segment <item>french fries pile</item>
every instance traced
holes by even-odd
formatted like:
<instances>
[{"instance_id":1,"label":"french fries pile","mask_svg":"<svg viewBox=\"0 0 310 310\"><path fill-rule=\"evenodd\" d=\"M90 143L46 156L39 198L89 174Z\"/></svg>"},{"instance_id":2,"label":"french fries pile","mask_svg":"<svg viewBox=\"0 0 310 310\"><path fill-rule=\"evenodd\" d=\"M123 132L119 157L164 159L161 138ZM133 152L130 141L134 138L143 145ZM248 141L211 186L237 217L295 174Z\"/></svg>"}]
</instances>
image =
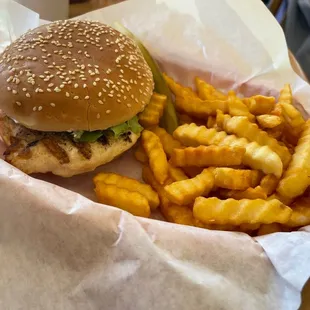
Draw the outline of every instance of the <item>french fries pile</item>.
<instances>
[{"instance_id":1,"label":"french fries pile","mask_svg":"<svg viewBox=\"0 0 310 310\"><path fill-rule=\"evenodd\" d=\"M150 103L140 115L139 119L144 128L140 143L135 152L135 158L143 164L143 175L144 184L120 175L101 173L94 178L97 196L100 202L110 204L128 211L135 215L148 217L152 211L158 207L167 221L209 229L246 232L253 236L282 231L290 231L302 226L310 224L310 198L307 194L310 172L310 120L305 121L299 111L294 107L291 89L288 84L281 90L279 98L257 95L247 98L239 98L233 90L225 94L199 78L195 80L197 92L174 81L171 77L164 75L167 83L175 97L175 105L178 113L180 125L171 135L159 125L166 103L166 96L154 93Z\"/></svg>"}]
</instances>

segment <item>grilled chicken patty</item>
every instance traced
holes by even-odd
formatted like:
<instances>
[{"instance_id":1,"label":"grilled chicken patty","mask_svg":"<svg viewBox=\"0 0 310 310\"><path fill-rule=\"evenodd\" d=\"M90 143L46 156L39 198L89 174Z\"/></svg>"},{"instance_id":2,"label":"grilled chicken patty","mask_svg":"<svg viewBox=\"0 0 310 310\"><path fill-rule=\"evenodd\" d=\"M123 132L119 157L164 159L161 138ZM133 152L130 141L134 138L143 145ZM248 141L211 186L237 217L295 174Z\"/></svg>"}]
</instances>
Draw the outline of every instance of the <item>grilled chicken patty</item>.
<instances>
[{"instance_id":1,"label":"grilled chicken patty","mask_svg":"<svg viewBox=\"0 0 310 310\"><path fill-rule=\"evenodd\" d=\"M5 160L24 172L28 174L49 172L64 177L70 177L77 174L94 170L97 167L109 162L133 146L140 136L130 131L117 139L109 138L105 136L100 137L96 142L86 143L88 142L78 142L74 141L72 134L68 132L45 132L32 130L25 127L6 116L3 116L0 121L0 134L8 147L4 154Z\"/></svg>"}]
</instances>

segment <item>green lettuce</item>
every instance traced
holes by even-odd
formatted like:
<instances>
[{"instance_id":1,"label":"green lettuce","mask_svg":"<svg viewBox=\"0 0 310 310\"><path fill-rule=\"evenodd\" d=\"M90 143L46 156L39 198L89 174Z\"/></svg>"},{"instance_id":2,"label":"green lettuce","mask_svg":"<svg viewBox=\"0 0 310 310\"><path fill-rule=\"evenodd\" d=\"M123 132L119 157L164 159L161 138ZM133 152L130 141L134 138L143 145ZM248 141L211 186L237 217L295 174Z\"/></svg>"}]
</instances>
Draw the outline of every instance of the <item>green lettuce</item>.
<instances>
[{"instance_id":1,"label":"green lettuce","mask_svg":"<svg viewBox=\"0 0 310 310\"><path fill-rule=\"evenodd\" d=\"M117 139L118 138L122 135L130 131L136 134L139 134L143 129L143 128L139 123L138 117L136 116L131 119L121 124L114 126L111 127L105 130L87 131L76 131L72 133L73 135L74 140L78 142L94 142L98 140L99 138L103 136L110 137Z\"/></svg>"}]
</instances>

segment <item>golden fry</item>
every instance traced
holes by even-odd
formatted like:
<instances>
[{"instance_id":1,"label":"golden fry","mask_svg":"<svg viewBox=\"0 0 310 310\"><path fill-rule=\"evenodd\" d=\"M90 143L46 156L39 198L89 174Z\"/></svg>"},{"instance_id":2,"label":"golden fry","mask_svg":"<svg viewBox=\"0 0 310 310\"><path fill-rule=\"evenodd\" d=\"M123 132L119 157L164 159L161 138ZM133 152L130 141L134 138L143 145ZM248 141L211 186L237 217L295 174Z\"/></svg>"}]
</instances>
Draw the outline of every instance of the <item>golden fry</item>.
<instances>
[{"instance_id":1,"label":"golden fry","mask_svg":"<svg viewBox=\"0 0 310 310\"><path fill-rule=\"evenodd\" d=\"M260 145L267 146L280 157L283 163L283 167L287 167L291 159L291 155L287 147L280 145L277 140L271 137L264 131L260 129L256 124L249 121L247 117L237 117L239 116L232 117L228 115L224 115L221 111L218 111L216 120L218 126L222 127L226 132L230 134L234 134L241 138L245 138L251 142L256 142Z\"/></svg>"},{"instance_id":2,"label":"golden fry","mask_svg":"<svg viewBox=\"0 0 310 310\"><path fill-rule=\"evenodd\" d=\"M218 132L214 128L208 129L204 126L198 126L192 123L193 124L185 124L178 127L172 135L184 145L188 146L209 145L213 145L235 147L242 147L246 149L243 159L243 163L255 170L261 170L266 174L273 174L278 177L282 176L283 165L280 157L267 146L260 146L258 143L254 142L249 143L247 139L243 138L238 138L234 135L228 135L223 131Z\"/></svg>"},{"instance_id":3,"label":"golden fry","mask_svg":"<svg viewBox=\"0 0 310 310\"><path fill-rule=\"evenodd\" d=\"M249 170L245 170L229 168L210 168L214 176L214 182L215 186L222 188L230 189L235 190L244 190L248 188L257 185L252 183L257 177L259 171Z\"/></svg>"},{"instance_id":4,"label":"golden fry","mask_svg":"<svg viewBox=\"0 0 310 310\"><path fill-rule=\"evenodd\" d=\"M166 205L170 203L168 199L164 190L164 186L160 185L156 180L154 175L150 167L148 166L144 166L142 172L142 177L145 183L150 185L158 194L160 200L160 204L162 205Z\"/></svg>"},{"instance_id":5,"label":"golden fry","mask_svg":"<svg viewBox=\"0 0 310 310\"><path fill-rule=\"evenodd\" d=\"M150 207L148 201L144 196L137 192L133 192L123 188L120 188L115 185L110 185L103 182L98 182L96 185L95 192L97 196L99 202L105 204L109 205L114 206L130 213L136 216L146 217L150 217Z\"/></svg>"},{"instance_id":6,"label":"golden fry","mask_svg":"<svg viewBox=\"0 0 310 310\"><path fill-rule=\"evenodd\" d=\"M301 132L305 123L305 121L303 118L303 117L299 111L292 105L290 105L286 103L278 103L281 105L282 109L282 113L285 120L291 128L293 128L297 135Z\"/></svg>"},{"instance_id":7,"label":"golden fry","mask_svg":"<svg viewBox=\"0 0 310 310\"><path fill-rule=\"evenodd\" d=\"M275 98L273 97L268 97L260 95L256 95L249 98L245 98L242 100L246 105L251 113L255 115L259 115L271 113L270 112L274 109L275 105Z\"/></svg>"},{"instance_id":8,"label":"golden fry","mask_svg":"<svg viewBox=\"0 0 310 310\"><path fill-rule=\"evenodd\" d=\"M217 146L214 145L210 146L204 146L202 145L198 147L189 147L181 149L174 149L172 153L171 160L172 164L177 167L188 167L195 166L199 167L220 166L233 166L241 164L245 153L245 149L241 147Z\"/></svg>"},{"instance_id":9,"label":"golden fry","mask_svg":"<svg viewBox=\"0 0 310 310\"><path fill-rule=\"evenodd\" d=\"M151 131L156 134L159 138L162 144L163 148L165 152L168 157L171 157L172 153L174 148L182 148L182 144L177 140L172 137L165 129L158 127L156 127L151 130Z\"/></svg>"},{"instance_id":10,"label":"golden fry","mask_svg":"<svg viewBox=\"0 0 310 310\"><path fill-rule=\"evenodd\" d=\"M176 97L185 97L183 96L192 97L198 97L197 95L191 88L182 86L182 85L176 82L170 77L164 73L163 74L163 75L170 89Z\"/></svg>"},{"instance_id":11,"label":"golden fry","mask_svg":"<svg viewBox=\"0 0 310 310\"><path fill-rule=\"evenodd\" d=\"M188 179L188 178L184 172L181 168L175 167L173 165L169 164L169 175L170 177L173 181L174 182Z\"/></svg>"},{"instance_id":12,"label":"golden fry","mask_svg":"<svg viewBox=\"0 0 310 310\"><path fill-rule=\"evenodd\" d=\"M134 153L135 158L140 162L143 163L148 163L148 158L142 146L140 144Z\"/></svg>"},{"instance_id":13,"label":"golden fry","mask_svg":"<svg viewBox=\"0 0 310 310\"><path fill-rule=\"evenodd\" d=\"M298 199L291 205L291 207L293 211L291 216L287 223L284 224L290 227L298 227L305 226L310 224L310 197L302 197Z\"/></svg>"},{"instance_id":14,"label":"golden fry","mask_svg":"<svg viewBox=\"0 0 310 310\"><path fill-rule=\"evenodd\" d=\"M182 206L170 203L166 205L161 205L160 210L163 215L167 221L178 224L193 226L203 227L204 225L194 218L193 213L193 212L190 208L186 206Z\"/></svg>"},{"instance_id":15,"label":"golden fry","mask_svg":"<svg viewBox=\"0 0 310 310\"><path fill-rule=\"evenodd\" d=\"M250 113L249 108L243 103L241 99L237 97L234 91L229 91L228 94L228 113L233 116L244 116L248 117L252 122L255 118L254 115ZM225 111L221 109L223 113L224 112L225 114Z\"/></svg>"},{"instance_id":16,"label":"golden fry","mask_svg":"<svg viewBox=\"0 0 310 310\"><path fill-rule=\"evenodd\" d=\"M256 117L256 119L261 128L266 129L273 129L281 125L283 122L281 117L274 115L264 114Z\"/></svg>"},{"instance_id":17,"label":"golden fry","mask_svg":"<svg viewBox=\"0 0 310 310\"><path fill-rule=\"evenodd\" d=\"M296 147L290 163L282 179L279 183L277 190L279 194L287 198L294 198L299 196L303 194L309 184L310 168L310 120L308 120L305 125L303 131Z\"/></svg>"},{"instance_id":18,"label":"golden fry","mask_svg":"<svg viewBox=\"0 0 310 310\"><path fill-rule=\"evenodd\" d=\"M268 199L266 200L271 200L276 199L280 201L284 204L290 206L293 200L293 199L282 196L278 193L274 193L266 198Z\"/></svg>"},{"instance_id":19,"label":"golden fry","mask_svg":"<svg viewBox=\"0 0 310 310\"><path fill-rule=\"evenodd\" d=\"M142 133L142 144L145 151L149 159L149 163L152 170L156 179L160 184L164 184L165 181L168 177L168 165L167 158L160 140L157 135L150 131L144 130Z\"/></svg>"},{"instance_id":20,"label":"golden fry","mask_svg":"<svg viewBox=\"0 0 310 310\"><path fill-rule=\"evenodd\" d=\"M277 178L273 175L269 174L270 175L265 175L262 179L260 183L261 188L266 192L267 196L268 196L275 192L276 189L279 182L279 179Z\"/></svg>"},{"instance_id":21,"label":"golden fry","mask_svg":"<svg viewBox=\"0 0 310 310\"><path fill-rule=\"evenodd\" d=\"M291 89L289 84L285 84L284 88L280 91L280 95L278 100L278 104L281 108L282 116L287 124L288 129L290 133L291 134L292 134L297 138L300 133L303 129L305 122L302 115L301 114L293 105L293 98Z\"/></svg>"},{"instance_id":22,"label":"golden fry","mask_svg":"<svg viewBox=\"0 0 310 310\"><path fill-rule=\"evenodd\" d=\"M198 197L195 201L193 211L195 217L203 223L207 224L211 223L216 224L227 224L240 225L245 223L252 224L269 224L274 222L281 223L286 223L291 216L292 210L277 200L266 201L261 199L249 200L245 199L239 200L229 199L225 200L221 200L217 198L210 198Z\"/></svg>"},{"instance_id":23,"label":"golden fry","mask_svg":"<svg viewBox=\"0 0 310 310\"><path fill-rule=\"evenodd\" d=\"M291 105L293 104L293 98L291 88L289 84L285 84L283 88L280 92L280 94L278 100L279 103L283 103Z\"/></svg>"},{"instance_id":24,"label":"golden fry","mask_svg":"<svg viewBox=\"0 0 310 310\"><path fill-rule=\"evenodd\" d=\"M168 199L165 192L164 187L157 182L151 170L148 166L144 166L142 174L144 180L147 184L151 185L153 189L157 191L161 202L160 206L160 210L163 215L167 221L179 224L188 225L192 226L203 227L202 223L193 217L193 213L191 209L187 206L181 206L171 203Z\"/></svg>"},{"instance_id":25,"label":"golden fry","mask_svg":"<svg viewBox=\"0 0 310 310\"><path fill-rule=\"evenodd\" d=\"M134 179L113 173L105 173L103 172L96 175L93 180L95 185L99 184L98 186L104 182L104 184L113 185L117 186L120 188L126 189L130 191L137 192L146 197L150 206L153 211L159 206L159 198L157 193L152 189L150 185L144 184Z\"/></svg>"},{"instance_id":26,"label":"golden fry","mask_svg":"<svg viewBox=\"0 0 310 310\"><path fill-rule=\"evenodd\" d=\"M257 199L267 199L267 195L263 188L261 186L257 186L254 188L247 188L246 190L242 191L236 190L220 189L219 192L220 197L225 198L232 198L237 200L246 199L252 199L250 200Z\"/></svg>"},{"instance_id":27,"label":"golden fry","mask_svg":"<svg viewBox=\"0 0 310 310\"><path fill-rule=\"evenodd\" d=\"M211 85L200 79L201 78L196 77L195 80L196 87L198 91L198 96L203 100L210 100L208 101L215 100L226 100L227 98L227 96L221 92L217 90Z\"/></svg>"},{"instance_id":28,"label":"golden fry","mask_svg":"<svg viewBox=\"0 0 310 310\"><path fill-rule=\"evenodd\" d=\"M188 97L176 97L175 100L176 109L182 113L185 113L192 117L202 118L207 119L207 117L211 115L215 115L217 110L219 109L225 112L228 111L228 106L226 101L215 100L211 101L204 101L199 98L195 98L187 96Z\"/></svg>"},{"instance_id":29,"label":"golden fry","mask_svg":"<svg viewBox=\"0 0 310 310\"><path fill-rule=\"evenodd\" d=\"M164 95L153 93L153 94L149 103L141 113L140 112L139 119L139 123L145 128L151 127L152 126L158 125L161 117L162 117L167 101L167 97Z\"/></svg>"},{"instance_id":30,"label":"golden fry","mask_svg":"<svg viewBox=\"0 0 310 310\"><path fill-rule=\"evenodd\" d=\"M212 173L205 168L202 173L191 179L184 180L172 183L172 184L165 186L165 191L167 196L169 200L176 204L181 205L185 205L189 204L194 201L195 198L203 194L207 195L210 192L214 185L214 178Z\"/></svg>"},{"instance_id":31,"label":"golden fry","mask_svg":"<svg viewBox=\"0 0 310 310\"><path fill-rule=\"evenodd\" d=\"M262 224L259 229L257 235L260 236L264 235L278 232L282 232L282 228L280 224L276 223L272 223L270 224Z\"/></svg>"}]
</instances>

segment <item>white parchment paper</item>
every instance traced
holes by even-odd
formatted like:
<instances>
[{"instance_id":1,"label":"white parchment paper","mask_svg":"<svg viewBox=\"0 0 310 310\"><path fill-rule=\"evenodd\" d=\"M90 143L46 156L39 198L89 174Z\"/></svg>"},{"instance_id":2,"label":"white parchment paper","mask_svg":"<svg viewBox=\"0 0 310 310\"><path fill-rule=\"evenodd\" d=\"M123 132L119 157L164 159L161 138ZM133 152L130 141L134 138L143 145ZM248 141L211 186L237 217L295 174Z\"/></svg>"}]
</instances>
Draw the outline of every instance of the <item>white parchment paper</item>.
<instances>
[{"instance_id":1,"label":"white parchment paper","mask_svg":"<svg viewBox=\"0 0 310 310\"><path fill-rule=\"evenodd\" d=\"M113 171L138 178L142 175L140 167L129 152L117 160L91 173L66 179L48 175L31 177L22 173L3 161L0 162L0 309L9 309L171 309L297 309L300 303L300 292L310 274L310 228L292 233L279 233L253 239L244 234L212 231L172 224L149 219L136 218L115 208L96 204L92 188L92 176L99 171ZM276 95L285 83L291 83L298 106L306 116L310 111L310 87L294 73L290 66L283 34L277 23L259 0L228 0L224 1L200 0L132 0L78 17L98 20L111 24L116 21L122 22L142 40L159 62L163 70L185 84L191 85L196 74L224 90L232 88L245 95L259 93ZM40 24L38 15L8 0L0 0L0 47L2 48L25 31Z\"/></svg>"}]
</instances>

